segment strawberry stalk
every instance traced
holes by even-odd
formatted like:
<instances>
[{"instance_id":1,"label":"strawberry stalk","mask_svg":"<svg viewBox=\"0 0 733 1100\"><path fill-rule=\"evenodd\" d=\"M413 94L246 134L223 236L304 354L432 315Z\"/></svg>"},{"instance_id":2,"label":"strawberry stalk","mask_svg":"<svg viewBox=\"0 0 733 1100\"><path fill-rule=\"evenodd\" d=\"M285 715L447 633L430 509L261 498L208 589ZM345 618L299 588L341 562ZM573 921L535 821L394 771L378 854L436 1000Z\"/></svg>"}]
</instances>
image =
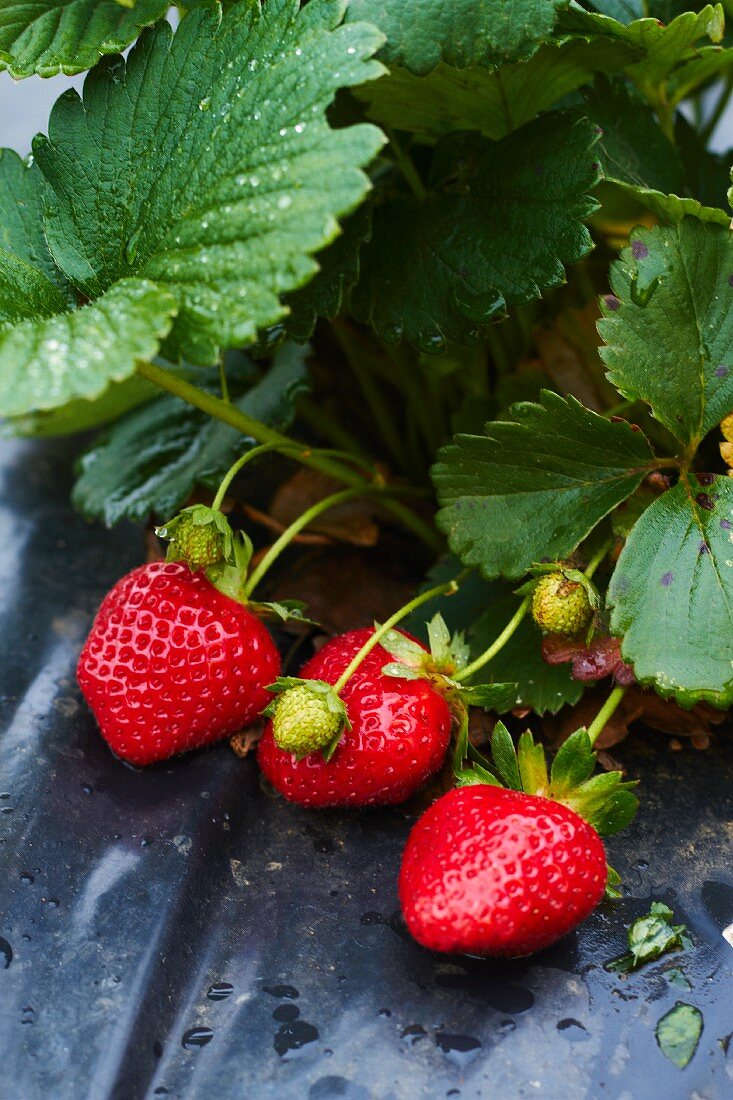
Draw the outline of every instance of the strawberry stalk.
<instances>
[{"instance_id":1,"label":"strawberry stalk","mask_svg":"<svg viewBox=\"0 0 733 1100\"><path fill-rule=\"evenodd\" d=\"M203 390L151 362L139 361L136 372L162 389L176 396L214 418L228 424L244 435L263 444L272 444L274 449L293 451L293 457L306 466L317 470L348 486L363 486L368 481L362 474L328 454L300 446L293 440L250 416L235 405ZM434 552L440 555L444 550L444 542L432 526L404 503L385 494L382 506Z\"/></svg>"},{"instance_id":2,"label":"strawberry stalk","mask_svg":"<svg viewBox=\"0 0 733 1100\"><path fill-rule=\"evenodd\" d=\"M627 689L627 686L617 685L613 689L603 706L599 711L591 724L587 729L587 733L589 741L592 747L621 702Z\"/></svg>"},{"instance_id":3,"label":"strawberry stalk","mask_svg":"<svg viewBox=\"0 0 733 1100\"><path fill-rule=\"evenodd\" d=\"M311 506L286 528L263 556L257 567L253 570L244 586L244 594L248 598L282 553L299 533L304 528L325 512L345 502L368 494L376 489L366 485L362 488L345 489L332 494Z\"/></svg>"},{"instance_id":4,"label":"strawberry stalk","mask_svg":"<svg viewBox=\"0 0 733 1100\"><path fill-rule=\"evenodd\" d=\"M465 573L456 578L419 594L396 612L382 624L377 627L374 632L345 669L334 686L334 690L338 693L345 685L367 656L398 623L413 611L425 603L444 595L453 595L458 589L460 583L465 575Z\"/></svg>"},{"instance_id":5,"label":"strawberry stalk","mask_svg":"<svg viewBox=\"0 0 733 1100\"><path fill-rule=\"evenodd\" d=\"M504 629L490 646L477 658L454 675L453 679L459 682L467 680L493 659L515 633L528 611L532 598L528 595L523 600L516 612Z\"/></svg>"},{"instance_id":6,"label":"strawberry stalk","mask_svg":"<svg viewBox=\"0 0 733 1100\"><path fill-rule=\"evenodd\" d=\"M285 445L274 441L256 446L237 459L223 477L211 506L194 505L182 510L178 515L156 530L159 536L170 540L168 560L184 560L192 570L203 570L212 584L226 595L245 605L250 605L253 591L280 556L301 530L325 512L349 500L369 494L391 492L393 487L386 487L377 471L370 472L373 479L334 493L311 506L282 532L253 571L249 572L253 549L251 541L245 532L234 532L220 509L232 481L245 465L266 453L275 452L298 459L308 455L333 456L360 464L360 460L340 451L307 449L296 443ZM274 611L282 618L296 617L302 619L303 605L295 603L253 605L255 610L266 613Z\"/></svg>"},{"instance_id":7,"label":"strawberry stalk","mask_svg":"<svg viewBox=\"0 0 733 1100\"><path fill-rule=\"evenodd\" d=\"M294 751L298 758L320 749L326 763L330 760L345 730L351 729L348 713L340 693L373 649L391 632L398 623L418 607L439 597L455 593L465 573L456 578L445 582L417 595L376 628L354 656L333 685L322 680L291 677L281 677L268 687L274 697L263 713L273 719L273 736L277 745L287 751Z\"/></svg>"}]
</instances>

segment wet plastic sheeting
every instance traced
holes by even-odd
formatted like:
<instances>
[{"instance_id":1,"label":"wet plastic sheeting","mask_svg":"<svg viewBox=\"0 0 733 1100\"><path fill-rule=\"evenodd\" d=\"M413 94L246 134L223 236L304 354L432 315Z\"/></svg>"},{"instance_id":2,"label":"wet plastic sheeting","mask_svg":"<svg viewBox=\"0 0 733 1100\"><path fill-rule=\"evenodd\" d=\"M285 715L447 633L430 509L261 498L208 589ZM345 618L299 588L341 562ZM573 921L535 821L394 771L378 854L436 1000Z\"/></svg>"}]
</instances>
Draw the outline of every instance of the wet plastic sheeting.
<instances>
[{"instance_id":1,"label":"wet plastic sheeting","mask_svg":"<svg viewBox=\"0 0 733 1100\"><path fill-rule=\"evenodd\" d=\"M720 933L733 919L733 749L729 742L706 753L669 753L666 740L654 734L619 747L618 755L644 782L644 809L636 826L608 846L629 893L621 902L601 908L577 935L530 961L500 964L430 955L407 938L397 910L396 874L411 815L403 811L364 814L304 813L262 792L253 761L239 762L225 745L142 773L112 759L81 702L73 676L76 654L95 607L112 582L141 558L139 532L89 528L68 509L71 457L68 446L54 444L3 444L0 450L0 856L2 892L0 935L0 1095L8 1100L169 1097L398 1100L440 1097L688 1098L719 1100L733 1096L733 950ZM666 900L694 934L694 949L668 956L626 979L603 970L625 947L624 924L647 910L650 899ZM704 1028L697 1052L683 1071L664 1058L655 1041L656 1022L679 1000L703 1012Z\"/></svg>"}]
</instances>

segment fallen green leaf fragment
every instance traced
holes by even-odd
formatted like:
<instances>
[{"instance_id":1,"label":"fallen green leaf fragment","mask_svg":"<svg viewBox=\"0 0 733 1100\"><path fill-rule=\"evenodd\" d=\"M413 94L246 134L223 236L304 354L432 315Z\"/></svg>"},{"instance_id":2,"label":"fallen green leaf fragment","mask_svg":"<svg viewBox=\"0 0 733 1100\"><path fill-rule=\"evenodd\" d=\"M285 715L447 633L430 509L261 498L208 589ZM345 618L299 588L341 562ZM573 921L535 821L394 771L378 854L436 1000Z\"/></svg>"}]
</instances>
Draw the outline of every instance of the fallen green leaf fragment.
<instances>
[{"instance_id":1,"label":"fallen green leaf fragment","mask_svg":"<svg viewBox=\"0 0 733 1100\"><path fill-rule=\"evenodd\" d=\"M695 1053L703 1030L703 1015L697 1007L679 1001L672 1009L659 1020L655 1033L658 1045L663 1054L681 1070L688 1065Z\"/></svg>"},{"instance_id":2,"label":"fallen green leaf fragment","mask_svg":"<svg viewBox=\"0 0 733 1100\"><path fill-rule=\"evenodd\" d=\"M628 973L668 952L689 946L685 925L672 925L673 911L662 902L652 902L649 914L638 918L632 923L628 931L629 952L605 965L607 970L623 973Z\"/></svg>"}]
</instances>

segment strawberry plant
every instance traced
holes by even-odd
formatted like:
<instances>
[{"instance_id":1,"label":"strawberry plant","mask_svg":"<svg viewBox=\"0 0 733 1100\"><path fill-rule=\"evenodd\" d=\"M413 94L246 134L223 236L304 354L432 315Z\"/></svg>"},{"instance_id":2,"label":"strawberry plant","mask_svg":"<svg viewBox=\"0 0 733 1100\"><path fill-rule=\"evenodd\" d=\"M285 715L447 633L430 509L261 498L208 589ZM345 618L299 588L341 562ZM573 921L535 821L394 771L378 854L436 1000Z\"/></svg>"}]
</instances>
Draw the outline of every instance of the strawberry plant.
<instances>
[{"instance_id":1,"label":"strawberry plant","mask_svg":"<svg viewBox=\"0 0 733 1100\"><path fill-rule=\"evenodd\" d=\"M419 0L240 0L181 4L174 30L158 0L9 0L0 14L0 65L17 79L88 71L82 93L63 93L28 159L0 152L0 411L6 431L23 437L91 432L78 465L72 503L88 520L151 522L169 543L168 563L141 566L108 595L81 657L79 681L114 751L141 764L229 735L264 710L272 719L257 750L264 772L286 796L305 805L392 803L406 798L442 766L453 730L458 782L470 765L487 790L454 796L456 806L511 805L530 820L537 797L561 804L567 828L591 829L594 867L601 856L593 807L586 821L568 793L594 770L592 744L631 684L684 708L733 704L733 260L729 195L731 155L715 153L711 142L733 90L733 47L722 4L691 5L673 0ZM259 584L287 546L328 511L364 499L372 503L382 537L407 549L417 596L380 627L336 637L295 676L285 675L262 615L305 618L298 600L259 600ZM467 734L470 708L541 718L579 704L589 684L604 680L609 698L562 766L576 777L563 796L539 780L498 797L491 764L481 763ZM260 503L296 464L331 487L256 556L250 532L226 517L225 497ZM635 803L616 773L605 789L615 829L630 819ZM598 871L584 910L596 905L606 878ZM547 942L527 926L527 943Z\"/></svg>"}]
</instances>

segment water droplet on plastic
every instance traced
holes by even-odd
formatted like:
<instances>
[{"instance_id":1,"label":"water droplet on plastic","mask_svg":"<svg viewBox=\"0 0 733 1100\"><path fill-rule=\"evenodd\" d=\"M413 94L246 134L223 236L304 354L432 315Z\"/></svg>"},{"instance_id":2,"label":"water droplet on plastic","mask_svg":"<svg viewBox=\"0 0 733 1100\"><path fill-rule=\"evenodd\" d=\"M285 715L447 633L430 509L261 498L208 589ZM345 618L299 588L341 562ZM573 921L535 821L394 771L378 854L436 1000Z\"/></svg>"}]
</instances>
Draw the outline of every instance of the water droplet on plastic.
<instances>
[{"instance_id":1,"label":"water droplet on plastic","mask_svg":"<svg viewBox=\"0 0 733 1100\"><path fill-rule=\"evenodd\" d=\"M214 1032L209 1028L205 1027L195 1027L186 1031L182 1037L181 1044L185 1049L191 1050L195 1050L205 1046L212 1040Z\"/></svg>"},{"instance_id":2,"label":"water droplet on plastic","mask_svg":"<svg viewBox=\"0 0 733 1100\"><path fill-rule=\"evenodd\" d=\"M13 959L13 951L9 942L1 936L0 938L0 968L4 969L8 969Z\"/></svg>"},{"instance_id":3,"label":"water droplet on plastic","mask_svg":"<svg viewBox=\"0 0 733 1100\"><path fill-rule=\"evenodd\" d=\"M234 991L234 987L229 983L223 982L212 985L207 992L207 998L213 1001L219 1001L224 1000L231 996Z\"/></svg>"}]
</instances>

